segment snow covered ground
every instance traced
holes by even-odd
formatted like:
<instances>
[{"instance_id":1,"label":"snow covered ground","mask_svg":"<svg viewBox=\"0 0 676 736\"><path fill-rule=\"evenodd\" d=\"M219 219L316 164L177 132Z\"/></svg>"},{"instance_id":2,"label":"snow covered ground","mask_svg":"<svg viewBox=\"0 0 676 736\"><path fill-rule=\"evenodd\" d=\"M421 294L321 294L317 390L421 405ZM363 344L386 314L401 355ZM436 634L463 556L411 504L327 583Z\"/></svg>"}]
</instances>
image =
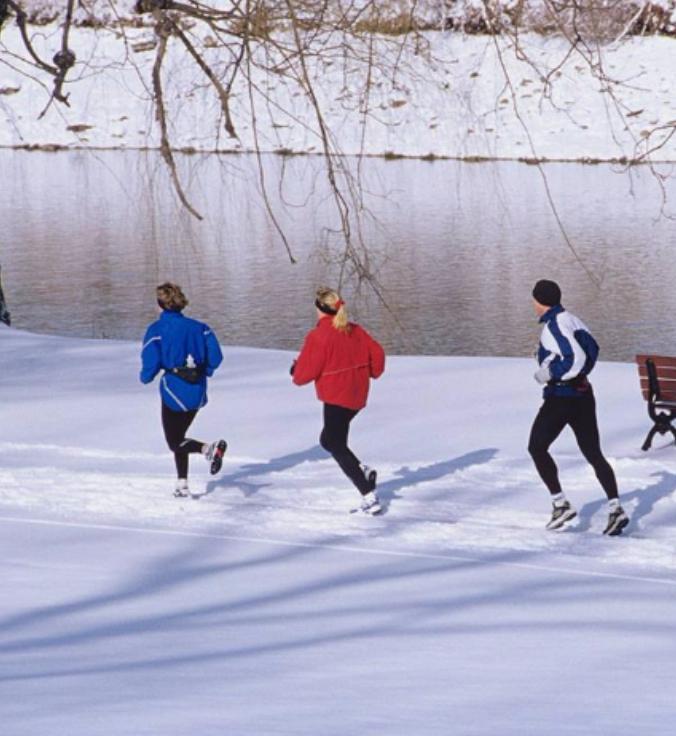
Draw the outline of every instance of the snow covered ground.
<instances>
[{"instance_id":1,"label":"snow covered ground","mask_svg":"<svg viewBox=\"0 0 676 736\"><path fill-rule=\"evenodd\" d=\"M603 49L602 58L607 81L599 82L581 53L570 54L566 40L525 33L520 39L529 60L520 59L505 39L429 31L421 43L402 52L399 40L381 39L374 48L378 63L371 68L338 54L308 59L319 103L338 150L348 154L509 158L538 157L569 160L633 157L649 132L665 125L661 133L650 138L650 146L665 141L676 117L676 78L673 73L674 39L666 37L633 37ZM69 78L70 107L55 105L40 119L52 89L36 81L33 68L18 61L23 49L15 27L6 27L0 43L0 113L0 146L54 145L76 147L133 148L159 147L159 134L149 88L155 53L150 28L127 29L125 39L110 31L73 28L70 41L79 61ZM230 100L238 138L234 140L224 133L218 101L179 42L171 42L164 67L172 146L199 151L251 151L255 144L248 90L242 83L235 84ZM260 150L319 154L322 149L314 112L301 90L282 76L257 69L252 74ZM49 59L61 45L60 29L56 24L36 27L33 40L39 52ZM655 154L655 159L676 160L676 135ZM206 44L207 60L219 69L223 50L209 49L207 37L194 40ZM371 51L366 45L353 53L367 58ZM507 72L514 92L506 86ZM368 71L370 88L364 93Z\"/></svg>"},{"instance_id":2,"label":"snow covered ground","mask_svg":"<svg viewBox=\"0 0 676 736\"><path fill-rule=\"evenodd\" d=\"M633 521L621 538L602 537L606 508L595 479L567 434L554 447L567 493L580 510L580 522L561 534L543 530L550 506L525 450L530 423L540 401L530 359L391 357L384 378L374 384L369 406L353 425L352 447L378 470L386 513L378 519L348 513L359 498L317 444L320 410L311 388L299 389L289 383L290 352L227 348L223 367L211 384L210 402L193 425L197 438L225 436L231 445L220 477L210 478L202 461L193 462L192 485L199 499L172 498L172 463L161 436L157 390L137 383L138 344L38 336L0 327L0 576L4 582L0 605L0 719L5 736L186 734L390 735L667 734L676 714L676 448L661 437L648 454L639 450L649 424L634 365L602 362L593 374L605 449L618 475L624 505Z\"/></svg>"}]
</instances>

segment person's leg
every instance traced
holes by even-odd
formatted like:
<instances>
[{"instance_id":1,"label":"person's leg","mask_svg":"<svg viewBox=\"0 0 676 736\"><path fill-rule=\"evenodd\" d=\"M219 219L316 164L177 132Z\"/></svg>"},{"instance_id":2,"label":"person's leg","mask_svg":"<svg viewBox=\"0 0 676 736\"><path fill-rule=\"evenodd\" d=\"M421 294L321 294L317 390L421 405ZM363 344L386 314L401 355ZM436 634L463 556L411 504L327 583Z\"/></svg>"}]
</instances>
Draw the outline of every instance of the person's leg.
<instances>
[{"instance_id":1,"label":"person's leg","mask_svg":"<svg viewBox=\"0 0 676 736\"><path fill-rule=\"evenodd\" d=\"M197 410L185 412L175 412L162 404L162 424L167 443L174 456L178 479L188 479L188 454L193 453L202 453L205 447L204 443L184 437L197 413Z\"/></svg>"},{"instance_id":2,"label":"person's leg","mask_svg":"<svg viewBox=\"0 0 676 736\"><path fill-rule=\"evenodd\" d=\"M569 423L576 437L578 445L585 459L591 464L608 500L618 499L618 489L614 471L602 453L596 413L594 394L590 393L582 398L575 399L575 406L571 414Z\"/></svg>"},{"instance_id":3,"label":"person's leg","mask_svg":"<svg viewBox=\"0 0 676 736\"><path fill-rule=\"evenodd\" d=\"M610 536L620 535L629 522L629 518L620 504L616 478L613 470L601 451L594 396L590 393L588 397L580 400L580 404L570 422L583 455L592 466L601 485L608 499L609 513L608 521L603 533Z\"/></svg>"},{"instance_id":4,"label":"person's leg","mask_svg":"<svg viewBox=\"0 0 676 736\"><path fill-rule=\"evenodd\" d=\"M360 466L360 462L348 447L347 442L350 423L359 411L325 403L323 411L324 419L324 425L320 438L320 445L331 454L342 470L358 489L362 495L366 495L371 489Z\"/></svg>"},{"instance_id":5,"label":"person's leg","mask_svg":"<svg viewBox=\"0 0 676 736\"><path fill-rule=\"evenodd\" d=\"M558 469L548 450L567 424L566 400L558 397L550 397L545 399L532 425L528 446L528 450L539 474L552 496L559 496L562 492L558 476Z\"/></svg>"}]
</instances>

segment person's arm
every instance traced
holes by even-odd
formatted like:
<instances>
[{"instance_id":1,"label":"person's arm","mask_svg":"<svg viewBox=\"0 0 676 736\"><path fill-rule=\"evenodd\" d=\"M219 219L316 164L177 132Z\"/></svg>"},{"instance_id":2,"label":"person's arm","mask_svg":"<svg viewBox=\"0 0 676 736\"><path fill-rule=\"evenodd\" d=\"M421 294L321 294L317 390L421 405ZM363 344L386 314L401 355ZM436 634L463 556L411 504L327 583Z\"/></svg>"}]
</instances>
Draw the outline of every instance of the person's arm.
<instances>
[{"instance_id":1,"label":"person's arm","mask_svg":"<svg viewBox=\"0 0 676 736\"><path fill-rule=\"evenodd\" d=\"M213 331L206 325L204 325L204 332L206 348L206 361L205 372L207 376L211 376L222 363L223 357L222 351L219 343Z\"/></svg>"},{"instance_id":2,"label":"person's arm","mask_svg":"<svg viewBox=\"0 0 676 736\"><path fill-rule=\"evenodd\" d=\"M157 335L151 325L146 332L141 353L142 367L140 373L140 381L145 384L152 382L161 369L161 335Z\"/></svg>"},{"instance_id":3,"label":"person's arm","mask_svg":"<svg viewBox=\"0 0 676 736\"><path fill-rule=\"evenodd\" d=\"M369 369L371 378L377 379L383 374L385 367L385 353L380 343L369 335Z\"/></svg>"},{"instance_id":4,"label":"person's arm","mask_svg":"<svg viewBox=\"0 0 676 736\"><path fill-rule=\"evenodd\" d=\"M294 364L292 379L295 385L304 385L319 378L322 372L324 364L324 352L314 330L313 329L306 337L300 354Z\"/></svg>"}]
</instances>

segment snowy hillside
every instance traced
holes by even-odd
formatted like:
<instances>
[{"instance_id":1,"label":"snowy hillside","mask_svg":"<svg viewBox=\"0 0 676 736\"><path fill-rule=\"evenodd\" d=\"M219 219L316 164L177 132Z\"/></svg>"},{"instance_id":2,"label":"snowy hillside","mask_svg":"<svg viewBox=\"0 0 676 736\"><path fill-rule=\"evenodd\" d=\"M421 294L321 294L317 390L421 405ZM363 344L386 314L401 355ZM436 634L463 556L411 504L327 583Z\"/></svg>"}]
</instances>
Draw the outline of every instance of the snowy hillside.
<instances>
[{"instance_id":1,"label":"snowy hillside","mask_svg":"<svg viewBox=\"0 0 676 736\"><path fill-rule=\"evenodd\" d=\"M635 36L605 47L598 61L582 52L571 53L565 38L531 33L520 36L521 51L517 53L510 38L427 30L404 48L399 37L376 36L373 46L353 39L350 54L320 52L308 55L308 70L336 149L347 154L508 158L538 158L573 160L619 159L640 154L651 131L650 146L665 144L654 158L668 161L676 159L676 136L669 137L676 114L676 77L672 74L675 40L666 36ZM51 83L38 83L31 65L18 60L26 55L17 29L4 27L0 47L5 63L0 66L0 146L48 146L123 148L159 147L160 140L152 99L151 80L157 42L151 27L74 28L69 42L78 60L66 86L71 106L52 105L41 119L51 93ZM258 145L262 151L318 153L323 149L314 110L294 77L274 70L283 63L262 46L254 55L252 71L253 99L243 78L239 75L229 97L236 138L224 130L219 100L180 42L171 38L163 68L171 145L187 151L251 151ZM202 47L205 60L226 77L229 59L206 30L194 29L193 41ZM58 22L36 27L33 42L41 57L50 60L62 42ZM377 64L363 62L373 54Z\"/></svg>"},{"instance_id":2,"label":"snowy hillside","mask_svg":"<svg viewBox=\"0 0 676 736\"><path fill-rule=\"evenodd\" d=\"M223 435L231 443L221 475L211 479L202 461L192 463L192 487L203 495L186 501L172 498L172 462L161 437L157 388L138 384L138 344L34 336L0 327L0 383L3 431L0 443L0 571L5 584L0 606L0 716L6 736L183 734L380 736L571 734L658 736L676 716L673 641L676 610L676 448L660 438L648 454L639 449L649 425L634 365L602 363L594 373L604 447L617 473L623 504L633 519L624 537L602 537L607 508L592 473L567 435L554 446L567 493L580 510L580 522L561 534L544 531L550 504L525 451L529 427L540 400L530 359L391 357L384 377L374 384L369 406L353 424L352 445L364 460L377 467L386 513L377 519L348 513L359 499L317 444L320 410L311 388L292 387L288 375L290 352L227 348L224 365L211 384L210 403L196 419L193 435L206 440Z\"/></svg>"}]
</instances>

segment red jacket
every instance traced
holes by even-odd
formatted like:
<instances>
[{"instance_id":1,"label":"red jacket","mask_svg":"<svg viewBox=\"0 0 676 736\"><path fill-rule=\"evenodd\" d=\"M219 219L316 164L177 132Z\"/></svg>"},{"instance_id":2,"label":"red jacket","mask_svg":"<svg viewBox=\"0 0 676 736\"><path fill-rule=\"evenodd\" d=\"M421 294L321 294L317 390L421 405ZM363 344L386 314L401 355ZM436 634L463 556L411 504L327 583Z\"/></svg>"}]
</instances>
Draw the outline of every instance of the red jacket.
<instances>
[{"instance_id":1,"label":"red jacket","mask_svg":"<svg viewBox=\"0 0 676 736\"><path fill-rule=\"evenodd\" d=\"M358 410L366 405L370 378L376 379L383 373L385 364L385 355L382 347L359 325L350 323L350 331L339 331L333 327L331 317L320 318L316 327L308 333L293 372L293 380L296 385L304 385L314 380L318 398L323 402Z\"/></svg>"}]
</instances>

